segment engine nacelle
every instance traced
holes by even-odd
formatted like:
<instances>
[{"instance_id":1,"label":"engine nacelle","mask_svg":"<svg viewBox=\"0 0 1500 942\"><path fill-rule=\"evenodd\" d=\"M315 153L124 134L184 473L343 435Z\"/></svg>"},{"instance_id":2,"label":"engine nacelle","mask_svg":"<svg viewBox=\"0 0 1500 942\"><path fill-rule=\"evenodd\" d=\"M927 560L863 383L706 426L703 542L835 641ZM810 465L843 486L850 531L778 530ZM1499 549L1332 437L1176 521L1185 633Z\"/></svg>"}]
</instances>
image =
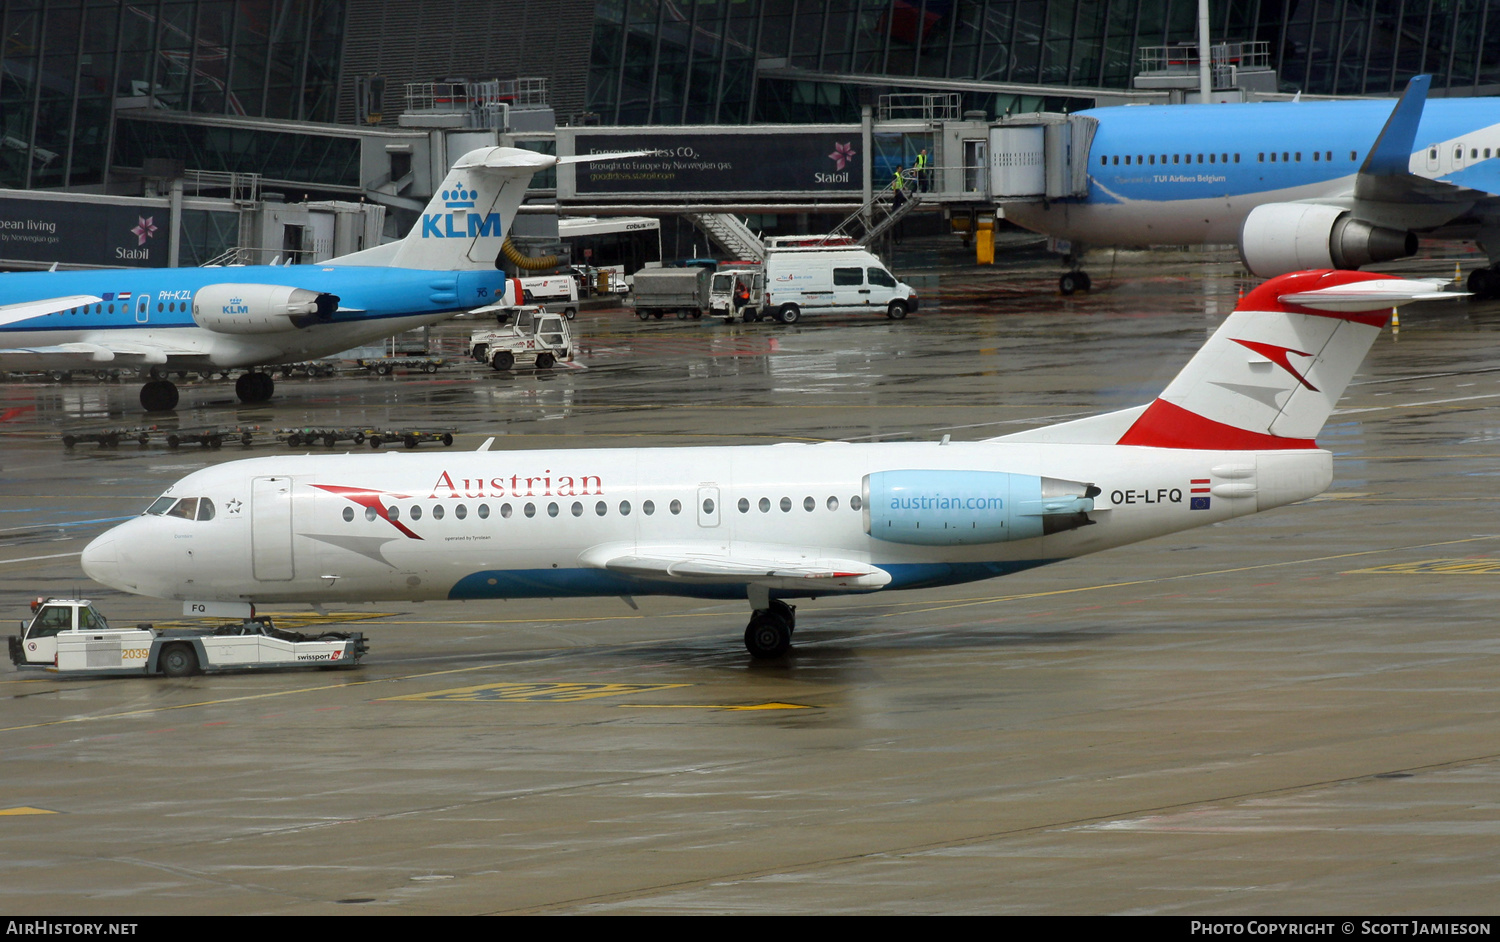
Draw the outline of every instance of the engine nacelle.
<instances>
[{"instance_id":1,"label":"engine nacelle","mask_svg":"<svg viewBox=\"0 0 1500 942\"><path fill-rule=\"evenodd\" d=\"M926 545L985 544L1040 537L1095 523L1086 515L1094 509L1093 499L1100 491L1094 485L1037 476L983 471L901 470L871 473L863 479L863 513L866 532L874 538L890 542Z\"/></svg>"},{"instance_id":2,"label":"engine nacelle","mask_svg":"<svg viewBox=\"0 0 1500 942\"><path fill-rule=\"evenodd\" d=\"M193 319L200 327L222 333L237 334L261 334L304 328L317 323L330 321L339 305L339 297L330 294L280 285L226 283L206 286L195 293L193 301Z\"/></svg>"},{"instance_id":3,"label":"engine nacelle","mask_svg":"<svg viewBox=\"0 0 1500 942\"><path fill-rule=\"evenodd\" d=\"M1241 229L1240 246L1242 257L1250 271L1258 276L1267 277L1308 269L1356 269L1368 264L1410 256L1418 250L1418 240L1412 232L1376 226L1353 218L1349 210L1336 206L1312 203L1271 203L1257 207L1249 213Z\"/></svg>"}]
</instances>

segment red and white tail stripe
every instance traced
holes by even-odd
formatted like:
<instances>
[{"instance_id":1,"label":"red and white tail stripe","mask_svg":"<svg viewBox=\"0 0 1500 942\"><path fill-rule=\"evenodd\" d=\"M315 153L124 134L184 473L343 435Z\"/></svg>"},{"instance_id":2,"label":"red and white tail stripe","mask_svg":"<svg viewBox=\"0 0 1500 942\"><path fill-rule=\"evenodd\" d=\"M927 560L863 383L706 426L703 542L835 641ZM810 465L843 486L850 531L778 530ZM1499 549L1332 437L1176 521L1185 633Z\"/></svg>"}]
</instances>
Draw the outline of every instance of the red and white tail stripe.
<instances>
[{"instance_id":1,"label":"red and white tail stripe","mask_svg":"<svg viewBox=\"0 0 1500 942\"><path fill-rule=\"evenodd\" d=\"M1356 271L1312 271L1287 274L1267 281L1244 297L1219 329L1158 398L1150 404L1118 440L1119 445L1222 450L1315 449L1314 440L1395 306L1419 299L1456 296L1439 290L1437 284Z\"/></svg>"}]
</instances>

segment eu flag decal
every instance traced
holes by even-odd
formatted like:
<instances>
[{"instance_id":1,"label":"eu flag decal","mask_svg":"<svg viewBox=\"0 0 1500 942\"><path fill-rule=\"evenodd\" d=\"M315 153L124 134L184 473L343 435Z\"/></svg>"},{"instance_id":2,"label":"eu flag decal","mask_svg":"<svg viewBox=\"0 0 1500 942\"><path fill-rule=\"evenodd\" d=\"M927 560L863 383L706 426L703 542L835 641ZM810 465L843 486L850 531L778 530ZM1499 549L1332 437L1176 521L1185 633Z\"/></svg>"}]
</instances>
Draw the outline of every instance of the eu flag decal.
<instances>
[{"instance_id":1,"label":"eu flag decal","mask_svg":"<svg viewBox=\"0 0 1500 942\"><path fill-rule=\"evenodd\" d=\"M1210 504L1211 498L1207 496L1195 496L1190 498L1190 510L1206 510L1210 509Z\"/></svg>"}]
</instances>

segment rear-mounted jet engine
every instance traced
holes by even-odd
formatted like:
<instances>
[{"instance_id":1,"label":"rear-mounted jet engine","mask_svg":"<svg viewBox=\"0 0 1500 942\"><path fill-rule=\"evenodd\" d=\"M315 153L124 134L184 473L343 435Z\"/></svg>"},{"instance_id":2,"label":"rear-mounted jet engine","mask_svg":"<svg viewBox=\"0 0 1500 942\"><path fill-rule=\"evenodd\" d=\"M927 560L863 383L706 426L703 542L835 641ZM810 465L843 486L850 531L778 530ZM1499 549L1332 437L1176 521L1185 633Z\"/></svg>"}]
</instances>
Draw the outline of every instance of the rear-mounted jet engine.
<instances>
[{"instance_id":1,"label":"rear-mounted jet engine","mask_svg":"<svg viewBox=\"0 0 1500 942\"><path fill-rule=\"evenodd\" d=\"M1074 529L1094 523L1088 516L1100 491L1095 485L1046 477L986 471L901 470L872 473L863 478L865 532L877 539L897 543L928 545L984 544L1035 538Z\"/></svg>"},{"instance_id":2,"label":"rear-mounted jet engine","mask_svg":"<svg viewBox=\"0 0 1500 942\"><path fill-rule=\"evenodd\" d=\"M202 328L228 334L258 334L284 331L291 327L300 329L331 320L339 305L339 296L295 287L260 284L226 284L207 285L194 294L192 314L194 321Z\"/></svg>"}]
</instances>

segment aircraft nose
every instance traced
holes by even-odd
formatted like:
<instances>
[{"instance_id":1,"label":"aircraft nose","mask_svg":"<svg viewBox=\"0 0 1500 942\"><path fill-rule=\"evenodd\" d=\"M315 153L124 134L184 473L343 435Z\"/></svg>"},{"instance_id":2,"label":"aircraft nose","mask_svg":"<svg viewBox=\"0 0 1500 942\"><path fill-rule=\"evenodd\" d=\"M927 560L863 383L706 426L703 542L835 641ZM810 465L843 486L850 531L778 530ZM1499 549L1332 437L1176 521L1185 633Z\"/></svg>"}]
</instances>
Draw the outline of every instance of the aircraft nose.
<instances>
[{"instance_id":1,"label":"aircraft nose","mask_svg":"<svg viewBox=\"0 0 1500 942\"><path fill-rule=\"evenodd\" d=\"M116 588L122 588L120 577L116 537L111 533L107 533L95 539L85 547L81 557L81 565L86 575L94 581Z\"/></svg>"}]
</instances>

